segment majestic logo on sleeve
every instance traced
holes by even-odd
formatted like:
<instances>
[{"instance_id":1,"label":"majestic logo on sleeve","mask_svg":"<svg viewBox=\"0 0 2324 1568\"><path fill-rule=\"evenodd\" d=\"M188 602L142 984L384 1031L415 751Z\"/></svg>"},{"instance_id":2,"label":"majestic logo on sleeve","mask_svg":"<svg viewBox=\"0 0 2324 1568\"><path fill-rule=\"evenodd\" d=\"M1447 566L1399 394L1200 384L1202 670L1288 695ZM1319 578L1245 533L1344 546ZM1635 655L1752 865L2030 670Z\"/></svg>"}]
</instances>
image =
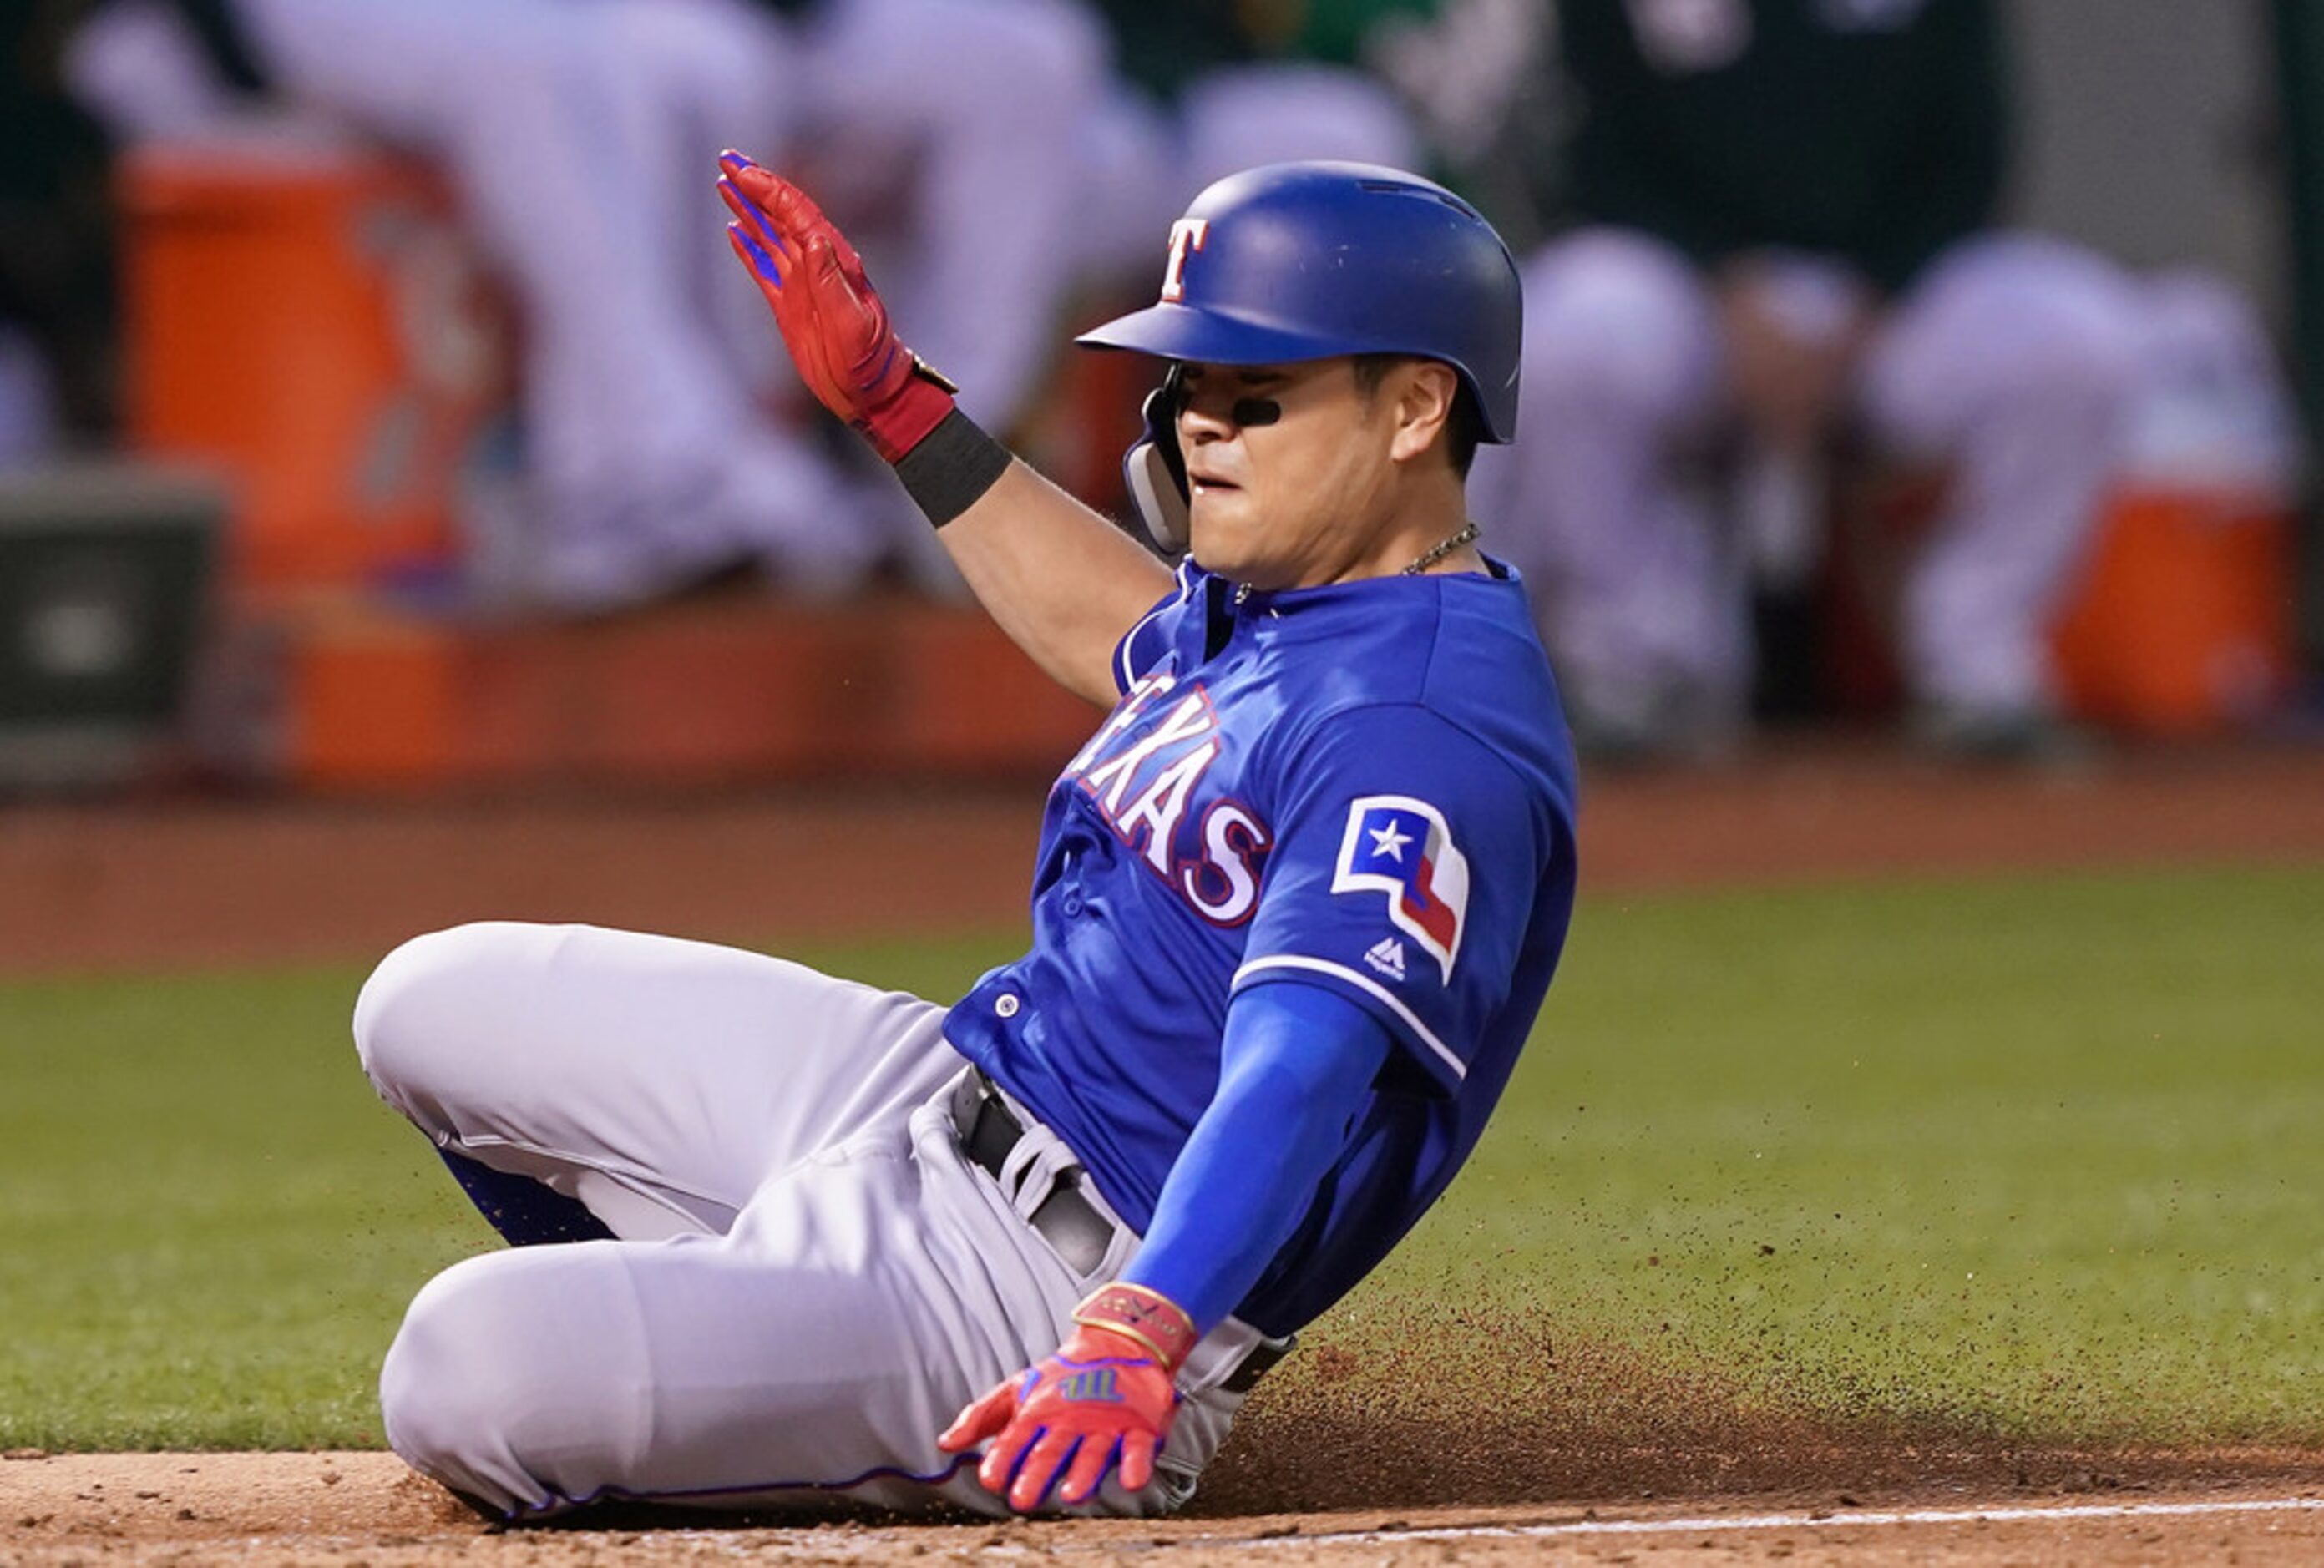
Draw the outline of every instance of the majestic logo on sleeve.
<instances>
[{"instance_id":1,"label":"majestic logo on sleeve","mask_svg":"<svg viewBox=\"0 0 2324 1568\"><path fill-rule=\"evenodd\" d=\"M1338 892L1385 891L1390 921L1438 962L1448 983L1463 928L1469 889L1468 861L1455 844L1443 814L1429 803L1409 797L1379 794L1353 800L1331 890Z\"/></svg>"}]
</instances>

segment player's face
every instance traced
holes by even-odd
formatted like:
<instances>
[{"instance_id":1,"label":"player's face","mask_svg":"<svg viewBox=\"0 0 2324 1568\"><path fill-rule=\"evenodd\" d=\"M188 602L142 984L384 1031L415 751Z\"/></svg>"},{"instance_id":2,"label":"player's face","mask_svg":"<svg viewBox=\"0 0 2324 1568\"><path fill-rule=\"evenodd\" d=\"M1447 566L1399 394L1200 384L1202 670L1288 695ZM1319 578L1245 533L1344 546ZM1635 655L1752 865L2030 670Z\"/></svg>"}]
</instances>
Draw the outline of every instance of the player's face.
<instances>
[{"instance_id":1,"label":"player's face","mask_svg":"<svg viewBox=\"0 0 2324 1568\"><path fill-rule=\"evenodd\" d=\"M1384 525L1392 491L1391 422L1357 380L1353 360L1345 357L1279 365L1227 366L1186 363L1177 429L1189 480L1191 553L1204 567L1263 589L1314 586L1355 576Z\"/></svg>"}]
</instances>

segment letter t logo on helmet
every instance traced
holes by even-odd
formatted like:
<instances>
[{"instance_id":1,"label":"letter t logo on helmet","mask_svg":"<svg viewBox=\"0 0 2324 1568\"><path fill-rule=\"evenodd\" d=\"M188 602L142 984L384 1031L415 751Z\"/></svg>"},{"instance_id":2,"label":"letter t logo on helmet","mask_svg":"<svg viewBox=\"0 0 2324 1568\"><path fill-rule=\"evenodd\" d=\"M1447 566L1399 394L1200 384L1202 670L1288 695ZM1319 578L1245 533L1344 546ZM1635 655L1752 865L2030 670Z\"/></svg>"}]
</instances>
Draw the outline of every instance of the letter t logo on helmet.
<instances>
[{"instance_id":1,"label":"letter t logo on helmet","mask_svg":"<svg viewBox=\"0 0 2324 1568\"><path fill-rule=\"evenodd\" d=\"M1188 254L1204 249L1209 226L1208 220L1202 218L1181 218L1174 222L1169 237L1168 260L1159 295L1162 300L1177 301L1183 299L1185 290L1184 272Z\"/></svg>"},{"instance_id":2,"label":"letter t logo on helmet","mask_svg":"<svg viewBox=\"0 0 2324 1568\"><path fill-rule=\"evenodd\" d=\"M1269 164L1229 176L1201 192L1170 230L1168 259L1157 302L1079 336L1080 345L1214 365L1277 364L1368 354L1403 355L1440 361L1454 369L1486 442L1508 442L1514 435L1522 339L1521 283L1515 261L1489 223L1460 196L1416 175L1385 167L1325 161ZM1185 489L1176 443L1173 399L1164 394L1148 401L1145 431L1124 458L1130 495L1157 540L1178 549Z\"/></svg>"}]
</instances>

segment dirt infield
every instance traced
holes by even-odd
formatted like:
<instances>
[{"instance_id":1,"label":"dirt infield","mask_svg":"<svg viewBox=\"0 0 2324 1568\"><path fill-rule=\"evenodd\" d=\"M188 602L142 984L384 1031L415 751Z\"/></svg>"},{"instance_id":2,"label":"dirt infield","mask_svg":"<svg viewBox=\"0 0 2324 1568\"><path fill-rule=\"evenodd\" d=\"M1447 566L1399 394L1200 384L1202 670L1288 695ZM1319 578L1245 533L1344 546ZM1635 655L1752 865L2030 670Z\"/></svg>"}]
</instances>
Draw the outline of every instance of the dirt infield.
<instances>
[{"instance_id":1,"label":"dirt infield","mask_svg":"<svg viewBox=\"0 0 2324 1568\"><path fill-rule=\"evenodd\" d=\"M0 1554L24 1568L150 1563L318 1564L336 1568L401 1568L456 1559L512 1568L599 1568L755 1560L787 1563L1159 1561L1195 1568L1232 1562L1307 1565L1667 1560L1997 1563L2040 1562L2310 1563L2324 1558L2324 1469L2259 1454L2244 1459L2269 1479L2218 1480L2158 1464L2154 1481L2134 1476L1973 1489L1963 1483L1809 1488L1683 1499L1563 1500L1524 1507L1344 1509L1131 1522L908 1524L878 1520L773 1527L755 1521L622 1520L616 1527L492 1533L388 1454L346 1453L74 1455L0 1461Z\"/></svg>"},{"instance_id":2,"label":"dirt infield","mask_svg":"<svg viewBox=\"0 0 2324 1568\"><path fill-rule=\"evenodd\" d=\"M1039 1560L1413 1563L1534 1560L2052 1561L2304 1563L2324 1561L2324 1452L2030 1452L1972 1434L1838 1426L1802 1416L1749 1414L1731 1397L1604 1358L1574 1386L1496 1405L1417 1366L1399 1384L1434 1391L1389 1411L1340 1380L1328 1351L1296 1357L1262 1388L1192 1517L1159 1523L634 1526L487 1534L445 1495L382 1453L11 1455L0 1461L0 1564L292 1563L367 1568L461 1559L545 1568L757 1558L780 1562ZM0 809L0 970L21 974L369 957L420 929L481 917L575 919L776 944L992 927L1020 919L1038 812L1038 784L1019 789L690 799L337 806L232 801ZM1592 782L1582 818L1585 892L1939 871L2324 859L2324 748L2132 752L2064 775L1960 772L1865 744L1773 746L1715 772Z\"/></svg>"}]
</instances>

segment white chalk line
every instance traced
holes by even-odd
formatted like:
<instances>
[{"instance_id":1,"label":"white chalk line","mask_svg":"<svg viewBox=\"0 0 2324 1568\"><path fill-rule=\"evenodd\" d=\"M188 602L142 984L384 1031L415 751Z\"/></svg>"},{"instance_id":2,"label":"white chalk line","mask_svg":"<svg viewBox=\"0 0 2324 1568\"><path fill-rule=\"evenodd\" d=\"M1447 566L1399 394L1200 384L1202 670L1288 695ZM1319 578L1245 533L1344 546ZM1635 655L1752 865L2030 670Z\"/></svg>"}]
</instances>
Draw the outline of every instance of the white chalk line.
<instances>
[{"instance_id":1,"label":"white chalk line","mask_svg":"<svg viewBox=\"0 0 2324 1568\"><path fill-rule=\"evenodd\" d=\"M1725 1534L1798 1530L2200 1517L2324 1511L2324 1497L2286 1497L2257 1499L1877 1510L1844 1507L1828 1511L1666 1518L1578 1519L1554 1524L1456 1526L1237 1536L1197 1535L1145 1539L1134 1550L1162 1556L1177 1550L1258 1551L1273 1548L1358 1547L1434 1541L1533 1540L1586 1537ZM865 1562L894 1556L899 1536L886 1530L871 1538L818 1527L770 1541L755 1532L687 1529L656 1533L662 1537L709 1547L715 1553L761 1561ZM1010 1559L1117 1555L1126 1549L1122 1540L1079 1541L1069 1539L1038 1542L980 1541L973 1548L938 1538L922 1543L938 1557L965 1550L982 1557Z\"/></svg>"},{"instance_id":2,"label":"white chalk line","mask_svg":"<svg viewBox=\"0 0 2324 1568\"><path fill-rule=\"evenodd\" d=\"M1477 1526L1270 1536L1243 1538L1190 1538L1172 1545L1244 1549L1311 1545L1360 1545L1416 1541L1669 1534L1738 1533L1775 1530L2177 1517L2324 1510L2324 1498L2306 1497L2197 1502L2028 1506L2004 1508L1874 1510L1848 1508L1816 1512L1656 1519L1588 1519L1530 1526Z\"/></svg>"}]
</instances>

